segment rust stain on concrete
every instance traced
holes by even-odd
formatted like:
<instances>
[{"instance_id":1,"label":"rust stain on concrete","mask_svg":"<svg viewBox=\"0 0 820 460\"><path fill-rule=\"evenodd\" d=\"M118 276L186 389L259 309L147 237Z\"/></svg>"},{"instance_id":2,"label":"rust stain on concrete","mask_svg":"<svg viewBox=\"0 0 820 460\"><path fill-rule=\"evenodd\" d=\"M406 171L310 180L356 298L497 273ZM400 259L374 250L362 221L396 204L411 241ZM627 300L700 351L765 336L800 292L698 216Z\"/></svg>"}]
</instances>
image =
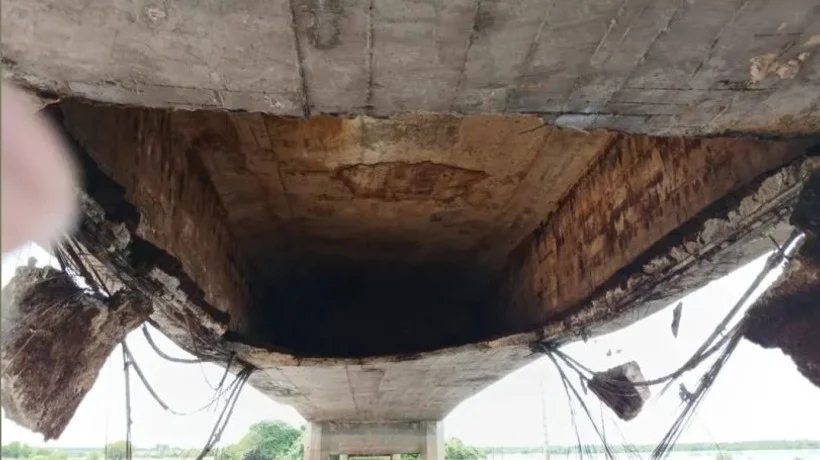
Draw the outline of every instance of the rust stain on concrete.
<instances>
[{"instance_id":1,"label":"rust stain on concrete","mask_svg":"<svg viewBox=\"0 0 820 460\"><path fill-rule=\"evenodd\" d=\"M486 172L467 169L438 163L426 162L411 164L400 162L369 164L360 164L342 167L338 170L337 175L357 198L376 199L386 201L397 201L408 200L412 201L429 200L448 201L468 193L474 185L488 177Z\"/></svg>"}]
</instances>

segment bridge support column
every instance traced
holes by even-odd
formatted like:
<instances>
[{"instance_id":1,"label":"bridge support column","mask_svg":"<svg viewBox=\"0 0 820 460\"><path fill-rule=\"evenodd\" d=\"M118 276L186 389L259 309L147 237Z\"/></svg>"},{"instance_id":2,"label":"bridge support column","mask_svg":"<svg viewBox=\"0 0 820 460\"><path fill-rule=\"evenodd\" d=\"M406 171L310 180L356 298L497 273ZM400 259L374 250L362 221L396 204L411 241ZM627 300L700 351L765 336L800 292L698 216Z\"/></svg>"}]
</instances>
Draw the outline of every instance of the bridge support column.
<instances>
[{"instance_id":1,"label":"bridge support column","mask_svg":"<svg viewBox=\"0 0 820 460\"><path fill-rule=\"evenodd\" d=\"M307 429L304 447L304 460L327 460L330 455L392 456L394 460L398 454L420 453L420 460L444 460L444 438L442 421L416 421L414 422L311 422Z\"/></svg>"}]
</instances>

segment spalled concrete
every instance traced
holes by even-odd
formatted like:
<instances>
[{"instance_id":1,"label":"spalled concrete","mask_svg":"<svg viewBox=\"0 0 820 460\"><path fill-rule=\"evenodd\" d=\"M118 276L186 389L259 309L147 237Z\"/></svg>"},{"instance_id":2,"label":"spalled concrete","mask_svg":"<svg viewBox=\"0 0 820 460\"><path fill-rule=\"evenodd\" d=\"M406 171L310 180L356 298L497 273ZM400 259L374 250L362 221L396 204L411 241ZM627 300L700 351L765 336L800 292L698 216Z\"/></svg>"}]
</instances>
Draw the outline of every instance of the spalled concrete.
<instances>
[{"instance_id":1,"label":"spalled concrete","mask_svg":"<svg viewBox=\"0 0 820 460\"><path fill-rule=\"evenodd\" d=\"M587 3L528 0L435 0L409 3L396 0L249 0L241 2L185 3L158 0L124 1L91 0L78 7L55 0L3 0L2 47L4 75L36 90L104 102L139 106L251 111L294 116L325 114L390 116L410 112L461 113L536 113L558 124L584 129L607 128L661 135L737 132L810 133L817 130L820 76L820 9L814 0L729 0L720 2L667 0L606 0Z\"/></svg>"},{"instance_id":2,"label":"spalled concrete","mask_svg":"<svg viewBox=\"0 0 820 460\"><path fill-rule=\"evenodd\" d=\"M766 234L781 238L798 190L817 165L801 155L819 140L799 137L820 131L820 9L814 0L647 0L579 2L510 1L284 0L201 3L91 0L80 6L54 0L2 0L3 75L43 96L62 100L49 109L60 119L84 169L83 217L76 239L116 287L153 299L151 320L183 347L224 364L233 351L237 361L258 368L249 382L317 423L439 421L459 402L534 358L528 346L540 340L563 340L625 325L772 248Z\"/></svg>"},{"instance_id":3,"label":"spalled concrete","mask_svg":"<svg viewBox=\"0 0 820 460\"><path fill-rule=\"evenodd\" d=\"M533 321L525 327L532 327L585 302L588 296L599 286L615 277L640 254L644 254L665 236L672 234L715 201L715 197L722 197L738 187L749 184L763 172L768 171L802 153L810 144L802 148L786 143L738 144L736 139L669 139L634 137L624 137L615 140L581 180L570 190L556 210L510 258L505 289L509 297L503 301L505 308L518 311L507 318ZM747 212L768 207L774 195L750 200ZM785 184L798 182L807 173L798 169L786 173ZM643 268L652 276L668 261L657 260ZM720 236L722 223L706 229L712 238ZM693 252L689 247L670 260L679 259ZM729 219L732 228L731 220L743 217L743 212Z\"/></svg>"},{"instance_id":4,"label":"spalled concrete","mask_svg":"<svg viewBox=\"0 0 820 460\"><path fill-rule=\"evenodd\" d=\"M257 345L278 347L300 355L350 357L412 353L492 339L537 328L576 307L600 285L666 235L720 197L801 154L807 141L766 141L737 138L684 139L632 136L606 131L587 133L547 126L533 116L467 116L415 115L391 119L319 117L302 122L263 115L114 108L65 101L57 106L68 132L88 152L85 158L123 186L125 199L136 204L140 220L131 223L136 235L174 256L205 294L203 301L231 318L231 329Z\"/></svg>"},{"instance_id":5,"label":"spalled concrete","mask_svg":"<svg viewBox=\"0 0 820 460\"><path fill-rule=\"evenodd\" d=\"M316 341L283 343L275 328L238 330L232 317L240 312L218 296L222 308L215 308L197 288L196 273L184 264L192 245L171 245L168 238L151 241L150 219L169 217L144 204L133 208L128 202L152 203L148 195L172 204L187 182L188 168L200 158L262 157L279 166L289 164L272 156L300 145L289 163L306 177L325 175L317 185L295 177L287 183L306 188L263 195L249 179L260 173L256 162L224 162L206 170L212 190L234 190L246 197L234 203L291 202L305 206L332 193L344 193L341 204L363 214L348 226L331 227L345 244L311 246L311 236L285 244L335 260L338 275L347 275L353 262L343 255L355 247L361 260L382 260L412 253L420 263L441 249L434 234L418 237L429 249L424 257L405 247L369 250L357 244L357 228L390 224L390 218L406 219L388 235L414 234L414 222L429 226L429 220L411 213L382 213L397 204L410 207L446 204L452 184L469 185L480 173L459 173L430 182L418 181L434 163L494 176L497 162L509 162L501 150L477 167L472 155L439 157L474 142L464 128L472 119L449 119L459 127L457 143L447 136L447 125L424 132L425 117L412 117L409 122L385 121L379 136L371 138L373 154L385 155L386 165L356 156L348 160L344 134L328 136L329 125L339 134L376 119L283 121L250 114L249 122L276 128L277 149L266 147L265 129L250 131L261 145L245 151L229 137L223 138L225 115L176 113L163 124L166 133L178 130L173 148L166 145L150 150L152 156L183 155L187 159L163 170L165 187L143 188L134 178L118 189L111 177L127 177L134 168L122 169L101 151L116 144L125 158L149 156L129 139L152 136L146 121L136 132L94 117L95 109L116 118L119 109L61 104L69 133L83 139L77 150L87 171L88 206L77 239L126 286L157 299L151 319L167 334L188 349L225 363L230 352L257 369L249 382L268 395L293 406L312 422L358 422L440 420L461 401L536 357L528 346L538 340L567 340L599 326L624 325L673 298L725 274L741 263L772 248L767 233L779 235L802 183L815 166L802 156L813 139L783 141L725 138L695 140L635 137L609 132L586 133L550 127L543 146L529 156L532 167L504 207L482 215L487 229L480 238L462 236L476 245L464 258L471 266L506 274L503 286L518 288L495 292L486 311L495 329L467 328L472 336L450 334L476 313L467 302L437 307L438 320L414 323L400 300L420 293L398 290L384 298L364 289L376 314L367 322L352 321L363 303L325 304L325 313L340 331L369 338L369 349L333 336L334 348L314 348L329 336L303 335ZM577 284L575 266L520 265L523 260L542 261L540 248L552 227L580 229L559 232L565 245L575 240L585 255L585 238L599 228L607 241L606 225L623 225L624 245L602 244L597 249L611 253L588 258L589 282ZM268 226L268 239L289 238L287 222L267 221L269 214L249 212L237 226L231 217L224 220L236 245L262 249L261 241L240 236L243 227ZM246 324L258 324L267 310L289 317L287 304L255 296ZM208 215L229 215L230 192L205 194L218 197L223 210L189 214L199 228L212 229ZM537 296L542 284L521 282L536 273L541 281L561 275L564 297ZM395 338L422 332L460 340L443 345L431 341L401 342ZM264 256L260 249L220 256L255 273L250 256ZM299 221L292 231L322 227L345 214L335 212L320 219ZM558 176L551 166L577 160L578 181ZM515 234L528 234L515 251L500 223L509 214ZM324 323L322 314L306 322L282 323L309 332ZM538 198L551 187L563 198L548 206ZM87 136L91 124L84 116L104 124L106 135ZM513 209L533 209L553 209L545 215L515 215ZM219 182L232 163L241 179ZM594 205L604 210L599 227L590 211ZM136 118L147 120L158 116L147 110ZM280 264L288 255L271 251ZM213 279L204 286L232 284ZM213 270L206 274L214 278L227 271ZM319 147L303 147L308 137ZM411 305L422 311L424 301ZM381 232L366 233L375 240ZM334 175L340 168L347 177Z\"/></svg>"},{"instance_id":6,"label":"spalled concrete","mask_svg":"<svg viewBox=\"0 0 820 460\"><path fill-rule=\"evenodd\" d=\"M767 348L778 348L791 357L800 372L816 386L820 387L820 335L816 334L820 322L820 310L817 299L820 293L820 212L817 205L820 200L820 173L814 173L802 191L790 220L797 228L804 232L806 240L791 259L780 278L755 304L749 311L744 336L753 342Z\"/></svg>"},{"instance_id":7,"label":"spalled concrete","mask_svg":"<svg viewBox=\"0 0 820 460\"><path fill-rule=\"evenodd\" d=\"M799 372L820 389L820 337L817 333L817 329L820 324L820 311L817 301L820 290L820 250L816 241L812 241L806 251L791 262L781 277L781 281L770 289L764 298L760 299L751 311L745 335L749 340L765 348L778 348L793 360Z\"/></svg>"}]
</instances>

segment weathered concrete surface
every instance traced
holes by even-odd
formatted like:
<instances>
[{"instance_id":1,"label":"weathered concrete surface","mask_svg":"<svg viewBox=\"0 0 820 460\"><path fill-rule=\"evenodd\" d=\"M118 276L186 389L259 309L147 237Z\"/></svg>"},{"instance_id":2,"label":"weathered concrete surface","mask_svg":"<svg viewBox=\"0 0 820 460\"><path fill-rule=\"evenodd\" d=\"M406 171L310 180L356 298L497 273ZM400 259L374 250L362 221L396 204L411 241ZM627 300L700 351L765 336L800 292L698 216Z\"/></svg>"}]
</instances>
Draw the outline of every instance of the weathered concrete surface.
<instances>
[{"instance_id":1,"label":"weathered concrete surface","mask_svg":"<svg viewBox=\"0 0 820 460\"><path fill-rule=\"evenodd\" d=\"M792 260L780 279L781 281L770 289L763 298L758 301L749 313L749 318L744 336L753 342L766 348L779 348L793 360L799 372L820 389L820 336L817 332L820 325L820 308L818 304L820 293L820 253L815 240L808 244L814 254L809 256L804 253Z\"/></svg>"},{"instance_id":2,"label":"weathered concrete surface","mask_svg":"<svg viewBox=\"0 0 820 460\"><path fill-rule=\"evenodd\" d=\"M217 232L225 226L239 247L214 242L197 253L230 252L270 270L270 262L291 252L357 254L364 252L383 259L440 259L464 256L491 233L494 240L504 239L507 252L531 230L533 219L548 214L568 186L582 174L588 162L614 134L597 132L589 140L578 134L563 142L551 127L540 128L542 121L534 116L489 117L405 116L393 119L317 117L304 121L257 114L206 112L179 112L103 107L67 101L60 105L69 132L90 152L102 169L127 189L131 200L154 200L154 205L133 201L144 213L146 237L169 250L204 238L193 233L197 222L218 222ZM518 186L525 181L539 184L538 196L518 197ZM219 267L225 264L200 254L199 266ZM508 229L521 212L531 217L521 225ZM191 211L170 221L166 214L175 209ZM506 250L495 253L495 260L503 260ZM538 158L539 166L531 172L527 169ZM570 147L575 155L560 154ZM500 219L491 218L503 211L506 215ZM516 209L504 209L512 200ZM156 141L162 135L171 140Z\"/></svg>"},{"instance_id":3,"label":"weathered concrete surface","mask_svg":"<svg viewBox=\"0 0 820 460\"><path fill-rule=\"evenodd\" d=\"M2 343L0 347L0 369L2 406L8 418L33 431L43 434L46 440L58 438L68 424L86 393L90 390L107 358L124 337L147 319L152 310L151 303L139 294L122 291L106 299L98 298L78 288L68 275L52 268L20 267L3 292Z\"/></svg>"},{"instance_id":4,"label":"weathered concrete surface","mask_svg":"<svg viewBox=\"0 0 820 460\"><path fill-rule=\"evenodd\" d=\"M810 133L817 131L820 94L820 8L815 0L647 0L579 2L444 0L417 2L358 0L284 0L196 3L144 0L138 2L93 0L78 6L55 0L2 0L2 47L4 75L32 88L54 94L136 106L236 110L298 116L323 113L389 115L412 112L463 113L539 113L560 124L584 128L611 128L649 134L696 134L728 132Z\"/></svg>"},{"instance_id":5,"label":"weathered concrete surface","mask_svg":"<svg viewBox=\"0 0 820 460\"><path fill-rule=\"evenodd\" d=\"M227 224L226 212L203 162L207 154L198 143L201 139L185 137L183 132L167 132L168 126L182 113L154 112L150 115L141 111L101 109L85 112L80 116L66 118L86 128L72 130L73 138L93 154L100 170L123 188L128 202L139 209L139 216L123 215L123 225L135 226L135 234L168 251L178 258L182 268L204 293L204 302L230 316L235 329L242 330L252 301L248 292L246 263ZM87 187L97 186L97 176L86 176ZM59 104L59 108L71 115L74 104Z\"/></svg>"},{"instance_id":6,"label":"weathered concrete surface","mask_svg":"<svg viewBox=\"0 0 820 460\"><path fill-rule=\"evenodd\" d=\"M305 439L305 460L325 460L330 455L347 455L368 456L406 454L420 454L421 460L444 460L444 442L443 423L439 421L415 421L409 422L345 423L328 422L310 423L307 428Z\"/></svg>"},{"instance_id":7,"label":"weathered concrete surface","mask_svg":"<svg viewBox=\"0 0 820 460\"><path fill-rule=\"evenodd\" d=\"M229 326L234 321L204 300L191 272L182 265L184 246L163 247L139 236L144 212L156 212L127 202L142 191L137 181L121 189L95 166L108 160L92 148L86 155L88 201L77 239L125 285L155 300L152 322L185 348L224 363L230 352L258 369L249 382L269 396L294 407L312 421L395 421L440 420L461 401L535 358L528 345L539 340L568 340L598 325L626 324L650 310L733 270L738 264L772 249L765 233L788 229L787 216L800 188L814 166L812 159L799 158L812 139L775 143L748 139L717 139L691 140L633 137L620 134L551 129L549 137L561 140L564 150L539 150L531 161L543 168L521 188L529 193L565 179L550 175L550 161L565 161L585 148L593 151L576 184L568 183L550 216L525 216L533 222L532 227L550 228L556 218L579 230L561 233L565 241L585 238L584 211L603 204L604 218L618 223L620 212L643 214L623 220L626 246L602 245L611 255L591 258L586 269L602 278L573 288L580 300L569 296L554 304L527 297L533 303L512 305L505 293L496 295L495 323L508 329L487 330L454 346L420 348L386 354L373 347L345 356L348 344L339 341L330 352L318 354L276 343L279 337L258 330L248 335ZM458 326L459 304L438 310L442 322L410 323L391 297L380 303L394 323L367 324L362 333L375 334L374 326L393 334L400 326L409 331L431 331L445 323ZM374 186L360 165L348 178L359 183L370 213L359 217L361 226L383 221L379 209L393 207L396 194ZM419 126L408 124L405 133L388 139L376 152L390 152L397 144L410 143L374 171L389 171L405 157L417 154L419 142L411 139ZM328 147L324 149L299 150L312 169L324 171L346 150ZM283 139L312 125L314 139L327 139L316 120L283 126L275 138ZM385 179L382 184L400 184L402 202L418 203L419 194L405 182ZM208 140L221 148L205 150L212 158L241 150L215 136ZM191 162L205 143L181 150L157 148L151 154L185 152ZM556 266L554 275L564 277L569 288L576 273L572 265ZM242 223L265 225L268 214L250 213ZM543 230L524 242L517 254L525 254L528 246L545 239ZM447 188L427 187L431 202L446 196ZM624 191L628 199L620 211L604 199L616 199ZM112 136L131 136L123 129L103 124ZM528 197L510 198L510 206L527 206ZM168 170L165 174L178 179L186 177L186 170ZM276 309L280 304L259 302L251 308ZM66 120L70 130L84 125L84 119ZM178 114L206 122L209 114ZM356 329L360 324L336 322L339 329ZM477 170L443 158L437 163ZM175 194L156 189L150 193L172 199ZM480 251L474 251L475 260L494 260ZM216 167L210 175L216 185L222 169ZM247 192L248 203L263 200L253 192ZM251 181L238 179L230 184L238 189ZM254 166L245 166L236 170L251 176ZM348 237L356 233L343 227L336 231ZM468 183L475 174L470 173L455 183ZM494 212L485 218L489 223L501 219ZM303 325L307 338L316 322ZM665 231L651 231L654 225L670 225ZM607 277L601 264L617 270ZM128 174L128 169L110 173L114 177ZM306 201L320 195L303 193ZM620 267L609 264L610 257L619 261ZM396 343L371 341L382 347ZM354 165L370 164L354 158ZM206 218L198 222L210 229Z\"/></svg>"},{"instance_id":8,"label":"weathered concrete surface","mask_svg":"<svg viewBox=\"0 0 820 460\"><path fill-rule=\"evenodd\" d=\"M172 255L205 293L203 302L230 316L231 328L259 344L311 356L364 356L409 353L482 341L542 327L548 319L574 308L596 288L670 232L728 192L802 153L805 141L764 141L740 138L679 139L629 135L599 130L587 133L547 126L533 116L469 116L413 115L391 119L319 117L303 121L263 115L115 108L65 101L59 104L65 126L100 169L125 188L125 198L139 209L139 220L131 223L137 235ZM498 295L502 272L505 278L507 297Z\"/></svg>"},{"instance_id":9,"label":"weathered concrete surface","mask_svg":"<svg viewBox=\"0 0 820 460\"><path fill-rule=\"evenodd\" d=\"M698 250L710 250L705 241L719 242L734 232L744 229L762 213L777 205L785 190L791 189L792 200L799 184L806 178L809 166L802 163L782 170L768 179L769 183L756 182L747 201L731 205L738 210L727 214L725 209L708 210L709 206L735 189L754 182L763 172L770 171L801 154L815 141L799 144L765 142L742 144L735 139L674 139L623 137L616 140L607 152L569 192L555 211L511 257L501 303L510 312L504 318L527 322L509 326L515 329L528 329L549 322L573 309L588 308L590 297L624 280L627 266L645 275L642 282L634 278L621 293L626 294L644 284L651 287L668 274L665 270L678 264L696 262ZM660 258L652 258L650 250L661 241L675 241L675 233L684 236L678 248L663 247ZM708 221L692 220L703 211L715 212L726 217ZM605 300L606 308L625 305L616 293Z\"/></svg>"}]
</instances>

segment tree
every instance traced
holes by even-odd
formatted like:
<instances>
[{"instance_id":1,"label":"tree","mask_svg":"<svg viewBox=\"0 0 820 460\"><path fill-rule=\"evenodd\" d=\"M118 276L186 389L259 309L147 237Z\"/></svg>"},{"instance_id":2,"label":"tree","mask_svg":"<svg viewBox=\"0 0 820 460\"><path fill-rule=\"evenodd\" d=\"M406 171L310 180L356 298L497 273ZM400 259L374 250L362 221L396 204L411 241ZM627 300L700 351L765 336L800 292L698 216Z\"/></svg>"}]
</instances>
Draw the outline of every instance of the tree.
<instances>
[{"instance_id":1,"label":"tree","mask_svg":"<svg viewBox=\"0 0 820 460\"><path fill-rule=\"evenodd\" d=\"M241 439L237 446L237 452L240 458L247 460L298 460L302 435L301 431L282 421L264 421L251 426L248 433Z\"/></svg>"},{"instance_id":2,"label":"tree","mask_svg":"<svg viewBox=\"0 0 820 460\"><path fill-rule=\"evenodd\" d=\"M101 455L100 454L98 451L92 451L88 453L86 457L86 460L100 460Z\"/></svg>"},{"instance_id":3,"label":"tree","mask_svg":"<svg viewBox=\"0 0 820 460\"><path fill-rule=\"evenodd\" d=\"M127 456L128 444L126 441L121 440L113 443L108 444L105 449L106 449L106 458L112 460L125 460ZM131 445L131 449L133 452L133 445Z\"/></svg>"},{"instance_id":4,"label":"tree","mask_svg":"<svg viewBox=\"0 0 820 460\"><path fill-rule=\"evenodd\" d=\"M67 460L68 458L68 453L64 451L60 450L51 450L48 456L49 460Z\"/></svg>"},{"instance_id":5,"label":"tree","mask_svg":"<svg viewBox=\"0 0 820 460\"><path fill-rule=\"evenodd\" d=\"M445 444L445 456L447 460L485 460L485 453L480 449L476 447L467 445L457 438L450 438Z\"/></svg>"},{"instance_id":6,"label":"tree","mask_svg":"<svg viewBox=\"0 0 820 460\"><path fill-rule=\"evenodd\" d=\"M7 445L2 446L2 457L7 458L26 458L31 456L32 450L30 446L15 441Z\"/></svg>"}]
</instances>

